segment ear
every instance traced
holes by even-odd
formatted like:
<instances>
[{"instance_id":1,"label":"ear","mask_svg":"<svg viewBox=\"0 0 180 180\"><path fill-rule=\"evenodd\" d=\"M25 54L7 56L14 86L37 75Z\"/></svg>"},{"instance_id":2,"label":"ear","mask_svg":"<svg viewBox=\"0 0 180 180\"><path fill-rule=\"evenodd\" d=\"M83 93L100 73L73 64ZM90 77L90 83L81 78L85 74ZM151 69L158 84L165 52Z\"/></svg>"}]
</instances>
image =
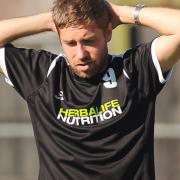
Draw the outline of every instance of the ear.
<instances>
[{"instance_id":1,"label":"ear","mask_svg":"<svg viewBox=\"0 0 180 180\"><path fill-rule=\"evenodd\" d=\"M109 22L106 32L106 41L109 42L111 40L112 36L112 24L113 23Z\"/></svg>"}]
</instances>

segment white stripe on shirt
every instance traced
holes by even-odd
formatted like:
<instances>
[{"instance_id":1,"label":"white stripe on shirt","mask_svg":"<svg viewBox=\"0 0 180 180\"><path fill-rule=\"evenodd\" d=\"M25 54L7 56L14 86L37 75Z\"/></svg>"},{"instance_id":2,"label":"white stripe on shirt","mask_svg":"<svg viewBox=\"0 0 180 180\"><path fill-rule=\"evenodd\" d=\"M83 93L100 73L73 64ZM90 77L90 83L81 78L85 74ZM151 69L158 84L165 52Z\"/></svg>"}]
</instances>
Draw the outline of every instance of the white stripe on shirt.
<instances>
[{"instance_id":1,"label":"white stripe on shirt","mask_svg":"<svg viewBox=\"0 0 180 180\"><path fill-rule=\"evenodd\" d=\"M152 59L155 67L158 74L159 79L160 83L164 84L166 82L170 79L172 73L172 69L165 78L163 75L162 70L163 69L161 69L159 61L157 56L156 49L156 43L158 39L157 37L153 42L151 48Z\"/></svg>"},{"instance_id":2,"label":"white stripe on shirt","mask_svg":"<svg viewBox=\"0 0 180 180\"><path fill-rule=\"evenodd\" d=\"M5 76L5 79L6 83L7 83L12 86L14 86L10 79L8 74L7 71L5 60L5 48L4 47L0 47L0 66Z\"/></svg>"}]
</instances>

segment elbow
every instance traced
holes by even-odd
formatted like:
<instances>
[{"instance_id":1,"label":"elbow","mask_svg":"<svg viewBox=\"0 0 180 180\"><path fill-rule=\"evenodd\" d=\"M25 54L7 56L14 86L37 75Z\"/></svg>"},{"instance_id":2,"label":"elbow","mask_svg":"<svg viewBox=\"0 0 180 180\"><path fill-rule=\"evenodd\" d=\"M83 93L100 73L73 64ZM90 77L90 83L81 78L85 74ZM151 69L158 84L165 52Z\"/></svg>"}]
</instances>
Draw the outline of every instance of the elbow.
<instances>
[{"instance_id":1,"label":"elbow","mask_svg":"<svg viewBox=\"0 0 180 180\"><path fill-rule=\"evenodd\" d=\"M10 42L11 39L5 36L4 35L4 34L0 32L0 47L6 46L5 45L9 42Z\"/></svg>"},{"instance_id":2,"label":"elbow","mask_svg":"<svg viewBox=\"0 0 180 180\"><path fill-rule=\"evenodd\" d=\"M0 48L5 46L4 45L4 44L0 42Z\"/></svg>"},{"instance_id":3,"label":"elbow","mask_svg":"<svg viewBox=\"0 0 180 180\"><path fill-rule=\"evenodd\" d=\"M0 47L4 47L7 43L7 42L0 39Z\"/></svg>"},{"instance_id":4,"label":"elbow","mask_svg":"<svg viewBox=\"0 0 180 180\"><path fill-rule=\"evenodd\" d=\"M5 43L2 38L0 38L0 47L2 47L6 44ZM1 34L0 36L1 37Z\"/></svg>"},{"instance_id":5,"label":"elbow","mask_svg":"<svg viewBox=\"0 0 180 180\"><path fill-rule=\"evenodd\" d=\"M173 36L174 42L175 47L176 46L179 51L180 47L180 32L175 32Z\"/></svg>"}]
</instances>

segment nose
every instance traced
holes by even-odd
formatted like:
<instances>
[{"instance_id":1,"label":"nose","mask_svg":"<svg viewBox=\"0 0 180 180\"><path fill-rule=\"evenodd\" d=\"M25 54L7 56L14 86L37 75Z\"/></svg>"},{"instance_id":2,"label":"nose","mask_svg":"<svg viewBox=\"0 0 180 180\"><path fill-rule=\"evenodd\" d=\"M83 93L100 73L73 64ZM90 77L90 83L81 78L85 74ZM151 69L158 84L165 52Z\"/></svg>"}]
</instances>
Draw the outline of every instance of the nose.
<instances>
[{"instance_id":1,"label":"nose","mask_svg":"<svg viewBox=\"0 0 180 180\"><path fill-rule=\"evenodd\" d=\"M76 54L78 59L81 60L85 60L88 54L88 52L85 47L86 46L80 45L78 45L77 48L77 54Z\"/></svg>"}]
</instances>

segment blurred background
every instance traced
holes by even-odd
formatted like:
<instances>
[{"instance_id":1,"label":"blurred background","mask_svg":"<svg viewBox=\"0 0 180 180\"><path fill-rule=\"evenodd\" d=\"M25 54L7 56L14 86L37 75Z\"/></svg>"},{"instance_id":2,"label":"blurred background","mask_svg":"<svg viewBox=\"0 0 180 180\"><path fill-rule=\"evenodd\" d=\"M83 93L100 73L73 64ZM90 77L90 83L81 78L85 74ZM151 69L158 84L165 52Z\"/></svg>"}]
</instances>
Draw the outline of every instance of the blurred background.
<instances>
[{"instance_id":1,"label":"blurred background","mask_svg":"<svg viewBox=\"0 0 180 180\"><path fill-rule=\"evenodd\" d=\"M4 81L2 75L0 78L0 180L36 180L38 175L38 168L39 168L37 152L31 123L26 104L20 96L8 85ZM180 180L180 92L180 83L178 79L180 76L180 62L174 68L172 77L159 96L158 95L156 110L155 139L155 154L156 174L157 180ZM110 52L116 54L122 53L127 49L143 42L147 42L158 36L157 33L150 29L128 25L123 25L114 30L113 38L109 45ZM8 18L17 17L35 14L41 12L50 11L53 1L54 0L0 0L0 20ZM49 32L43 34L27 37L13 42L16 46L39 49L45 49L57 53L61 53L61 48L59 44L57 35ZM133 6L140 2L150 6L166 6L180 9L180 0L141 0L137 1L123 0L114 0L115 3L122 5L131 5Z\"/></svg>"}]
</instances>

